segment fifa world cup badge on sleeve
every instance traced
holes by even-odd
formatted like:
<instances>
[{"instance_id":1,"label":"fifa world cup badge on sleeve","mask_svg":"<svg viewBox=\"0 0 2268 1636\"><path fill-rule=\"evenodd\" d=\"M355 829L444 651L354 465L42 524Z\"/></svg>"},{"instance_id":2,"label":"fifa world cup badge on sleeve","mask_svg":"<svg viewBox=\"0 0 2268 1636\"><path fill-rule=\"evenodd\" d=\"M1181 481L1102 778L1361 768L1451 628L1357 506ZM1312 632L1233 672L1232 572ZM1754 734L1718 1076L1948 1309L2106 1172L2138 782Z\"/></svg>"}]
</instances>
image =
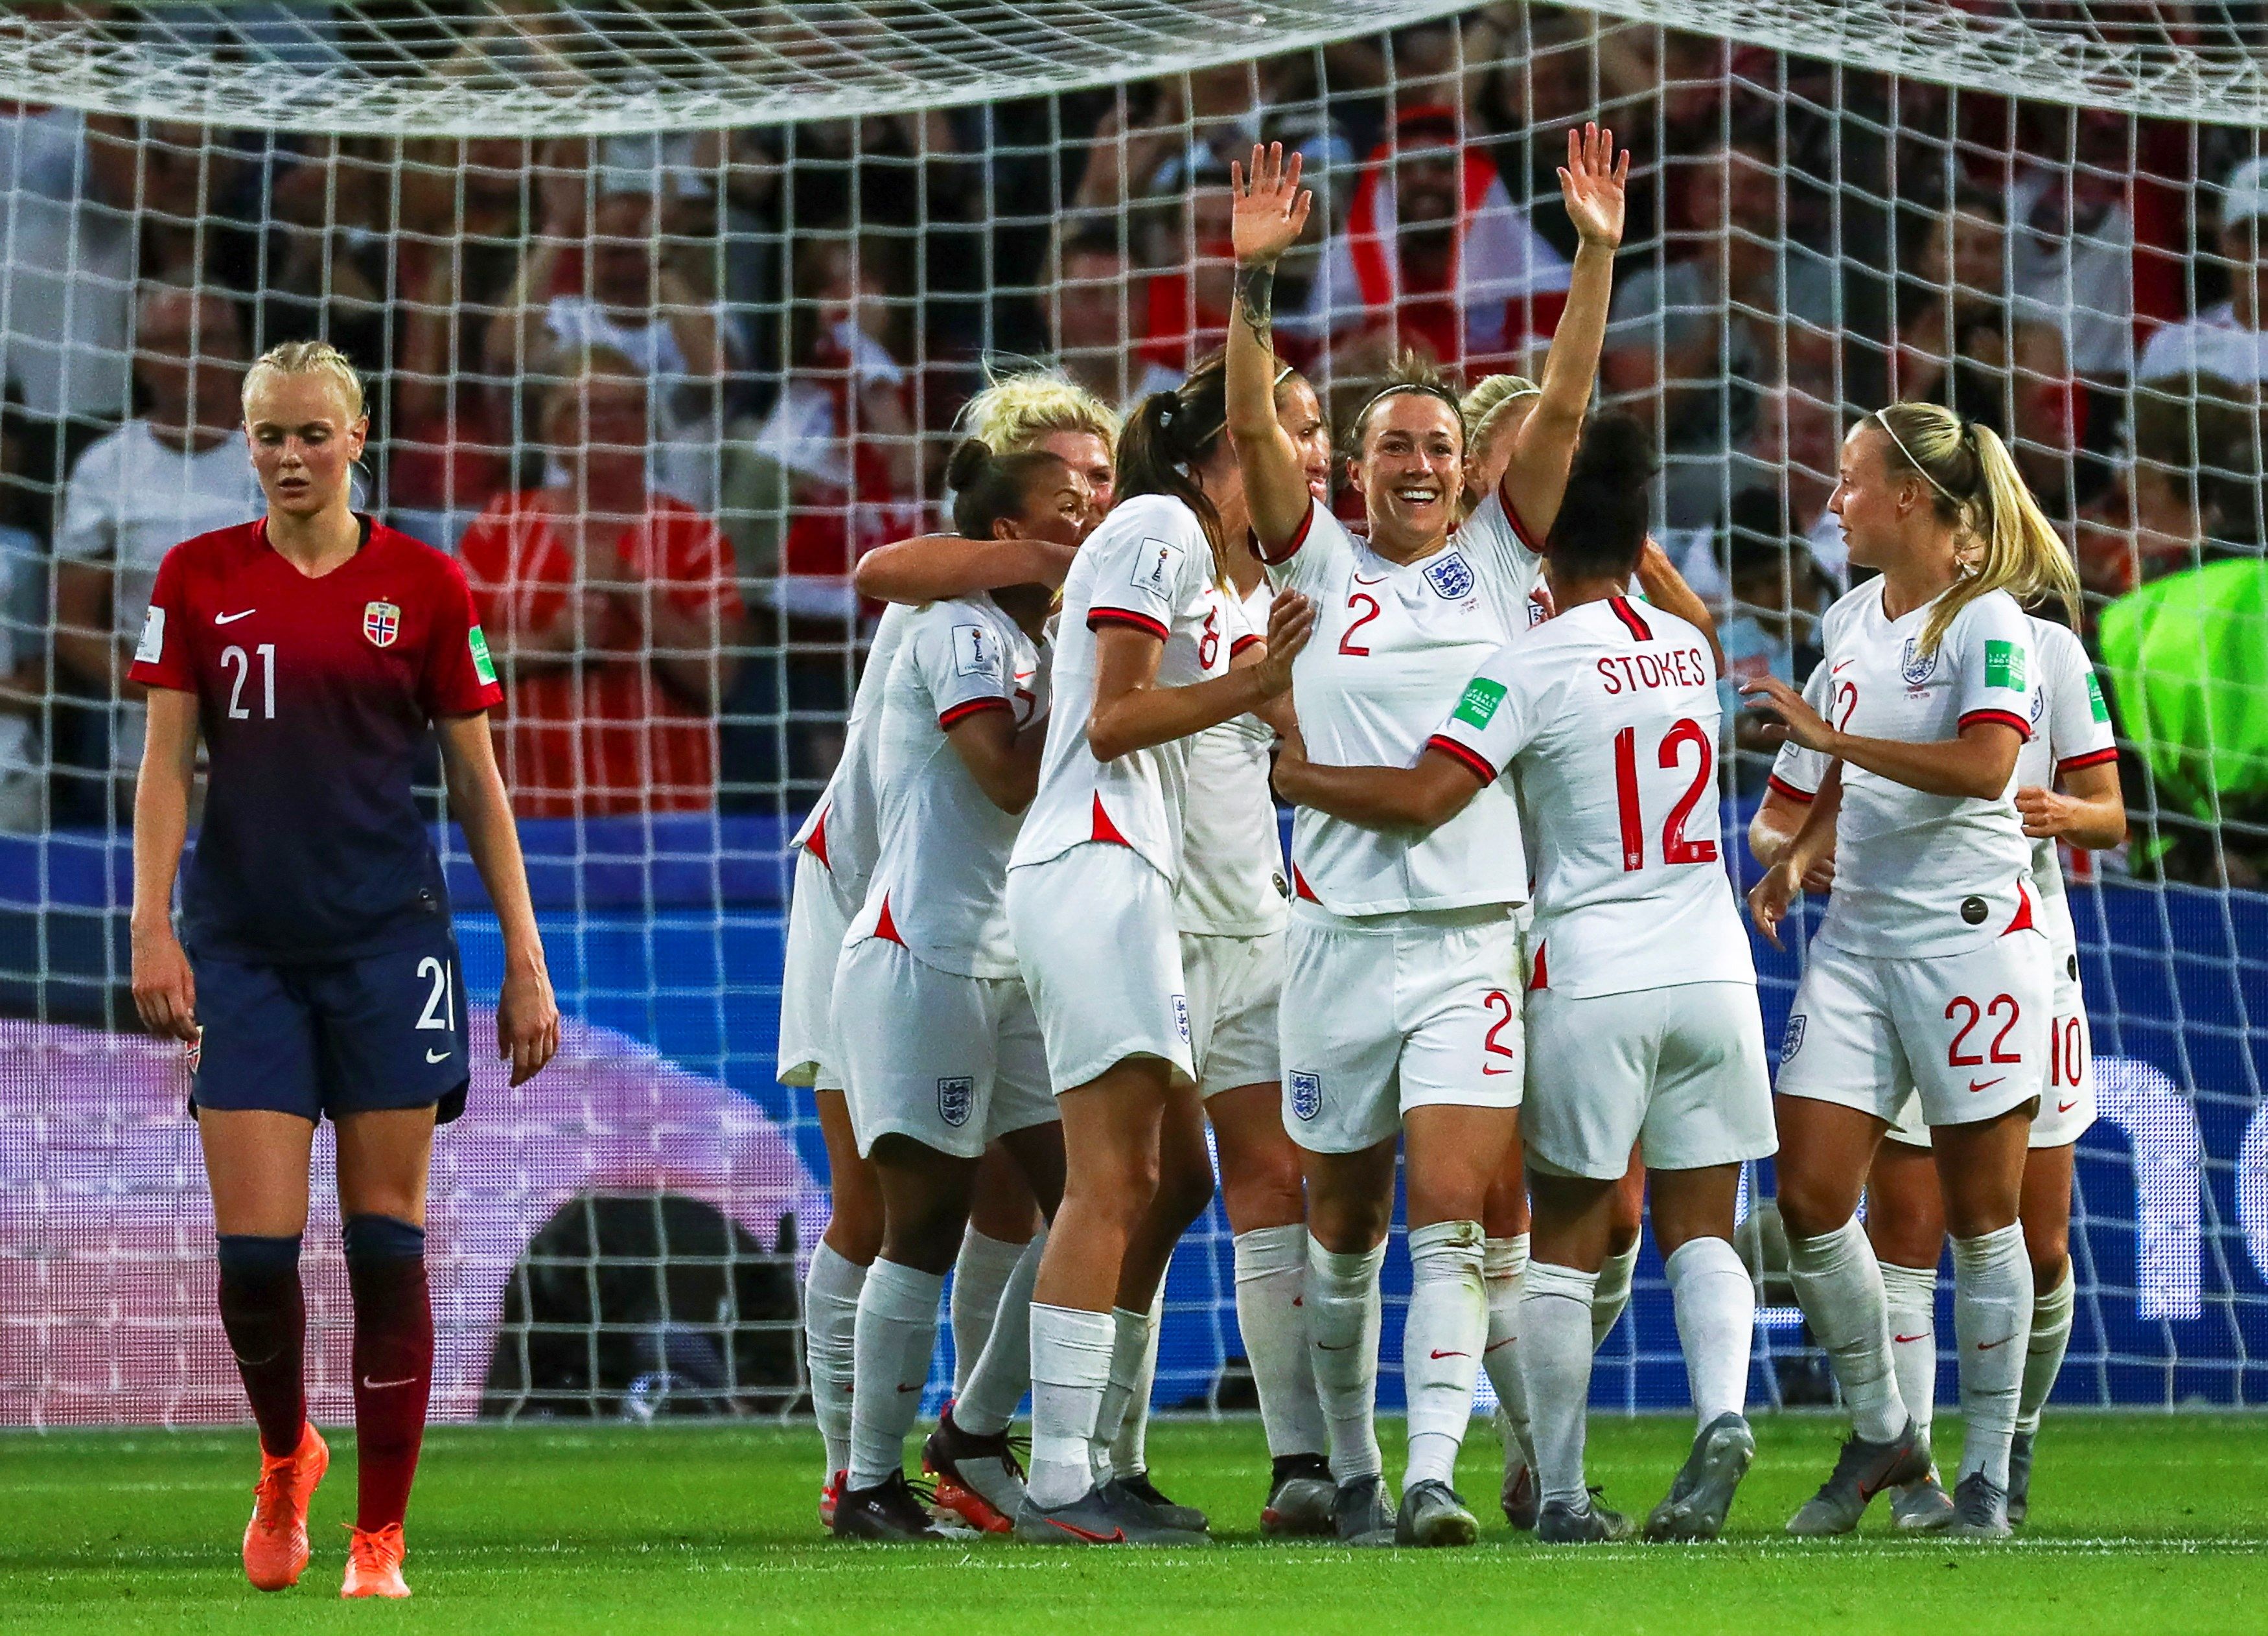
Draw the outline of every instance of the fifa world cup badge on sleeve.
<instances>
[{"instance_id":1,"label":"fifa world cup badge on sleeve","mask_svg":"<svg viewBox=\"0 0 2268 1636\"><path fill-rule=\"evenodd\" d=\"M2091 717L2095 721L2106 723L2110 719L2106 701L2095 674L2090 670L2085 678Z\"/></svg>"},{"instance_id":2,"label":"fifa world cup badge on sleeve","mask_svg":"<svg viewBox=\"0 0 2268 1636\"><path fill-rule=\"evenodd\" d=\"M363 620L363 630L365 637L374 646L383 649L394 645L400 635L401 610L397 605L387 601L372 601L365 605Z\"/></svg>"},{"instance_id":3,"label":"fifa world cup badge on sleeve","mask_svg":"<svg viewBox=\"0 0 2268 1636\"><path fill-rule=\"evenodd\" d=\"M1304 1121L1313 1121L1321 1110L1322 1093L1320 1075L1310 1072L1294 1071L1288 1076L1292 1111L1297 1117Z\"/></svg>"},{"instance_id":4,"label":"fifa world cup badge on sleeve","mask_svg":"<svg viewBox=\"0 0 2268 1636\"><path fill-rule=\"evenodd\" d=\"M1165 541L1149 539L1145 541L1145 555L1136 560L1131 583L1138 587L1163 593L1170 588L1177 578L1179 562L1184 553L1182 548Z\"/></svg>"},{"instance_id":5,"label":"fifa world cup badge on sleeve","mask_svg":"<svg viewBox=\"0 0 2268 1636\"><path fill-rule=\"evenodd\" d=\"M1505 697L1507 690L1505 685L1484 677L1476 677L1469 682L1452 718L1476 728L1487 726Z\"/></svg>"},{"instance_id":6,"label":"fifa world cup badge on sleeve","mask_svg":"<svg viewBox=\"0 0 2268 1636\"><path fill-rule=\"evenodd\" d=\"M965 1124L970 1116L974 1099L974 1080L970 1076L940 1078L938 1082L939 1115L948 1126L958 1127Z\"/></svg>"},{"instance_id":7,"label":"fifa world cup badge on sleeve","mask_svg":"<svg viewBox=\"0 0 2268 1636\"><path fill-rule=\"evenodd\" d=\"M1985 645L1986 685L2019 691L2026 687L2026 661L2024 650L2013 641L1988 640Z\"/></svg>"},{"instance_id":8,"label":"fifa world cup badge on sleeve","mask_svg":"<svg viewBox=\"0 0 2268 1636\"><path fill-rule=\"evenodd\" d=\"M482 627L475 623L468 631L468 646L477 676L483 684L493 685L497 684L497 675Z\"/></svg>"},{"instance_id":9,"label":"fifa world cup badge on sleeve","mask_svg":"<svg viewBox=\"0 0 2268 1636\"><path fill-rule=\"evenodd\" d=\"M135 660L139 663L156 663L162 658L165 621L165 608L152 604L147 610L144 625L136 647Z\"/></svg>"}]
</instances>

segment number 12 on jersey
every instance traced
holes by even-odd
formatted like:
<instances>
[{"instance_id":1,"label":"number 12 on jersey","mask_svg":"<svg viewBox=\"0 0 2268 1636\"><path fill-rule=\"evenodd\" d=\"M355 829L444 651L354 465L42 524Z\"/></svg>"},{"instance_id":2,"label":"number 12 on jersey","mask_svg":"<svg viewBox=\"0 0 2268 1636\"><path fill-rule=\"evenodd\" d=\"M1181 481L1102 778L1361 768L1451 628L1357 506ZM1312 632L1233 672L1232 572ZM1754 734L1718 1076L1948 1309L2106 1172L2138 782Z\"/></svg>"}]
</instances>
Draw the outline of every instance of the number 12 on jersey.
<instances>
[{"instance_id":1,"label":"number 12 on jersey","mask_svg":"<svg viewBox=\"0 0 2268 1636\"><path fill-rule=\"evenodd\" d=\"M1717 862L1719 848L1714 839L1690 840L1683 829L1713 781L1713 748L1709 734L1694 720L1683 718L1672 726L1660 741L1654 758L1660 769L1675 771L1683 761L1683 747L1690 742L1697 749L1698 763L1690 784L1670 808L1661 828L1661 861L1669 866ZM1635 727L1625 726L1616 734L1614 750L1617 804L1624 872L1636 872L1646 867L1646 836L1640 803Z\"/></svg>"}]
</instances>

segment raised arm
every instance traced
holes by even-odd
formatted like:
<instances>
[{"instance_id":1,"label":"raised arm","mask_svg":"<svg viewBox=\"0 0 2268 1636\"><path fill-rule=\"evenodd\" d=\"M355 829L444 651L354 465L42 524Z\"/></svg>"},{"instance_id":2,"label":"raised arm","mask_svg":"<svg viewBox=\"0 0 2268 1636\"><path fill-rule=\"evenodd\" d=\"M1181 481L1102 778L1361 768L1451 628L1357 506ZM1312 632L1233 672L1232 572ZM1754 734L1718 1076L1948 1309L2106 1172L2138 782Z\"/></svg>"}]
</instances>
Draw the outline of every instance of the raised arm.
<instances>
[{"instance_id":1,"label":"raised arm","mask_svg":"<svg viewBox=\"0 0 2268 1636\"><path fill-rule=\"evenodd\" d=\"M1539 399L1517 431L1503 479L1504 493L1518 520L1536 540L1548 534L1561 503L1572 456L1596 380L1611 299L1613 260L1623 234L1629 151L1616 156L1611 132L1587 123L1581 131L1569 130L1567 164L1559 173L1565 206L1580 235L1567 301L1547 356Z\"/></svg>"},{"instance_id":2,"label":"raised arm","mask_svg":"<svg viewBox=\"0 0 2268 1636\"><path fill-rule=\"evenodd\" d=\"M495 760L488 716L483 713L446 719L437 726L452 812L463 829L468 847L497 915L504 947L504 973L497 1013L499 1057L511 1064L511 1083L517 1087L538 1072L556 1055L559 1036L559 1016L532 903L526 870L504 785Z\"/></svg>"},{"instance_id":3,"label":"raised arm","mask_svg":"<svg viewBox=\"0 0 2268 1636\"><path fill-rule=\"evenodd\" d=\"M1027 584L1060 587L1079 548L1036 540L973 540L956 534L932 534L875 547L858 559L852 576L859 595L876 600L914 605Z\"/></svg>"},{"instance_id":4,"label":"raised arm","mask_svg":"<svg viewBox=\"0 0 2268 1636\"><path fill-rule=\"evenodd\" d=\"M1226 428L1239 460L1255 534L1266 549L1285 545L1307 518L1313 504L1300 450L1277 416L1274 399L1277 361L1272 344L1272 286L1277 260L1297 241L1307 223L1313 195L1298 186L1303 158L1295 153L1286 166L1281 143L1252 150L1249 173L1232 161L1233 239L1237 262L1233 312L1226 344Z\"/></svg>"},{"instance_id":5,"label":"raised arm","mask_svg":"<svg viewBox=\"0 0 2268 1636\"><path fill-rule=\"evenodd\" d=\"M197 698L193 693L153 686L149 691L144 749L135 796L132 906L130 921L131 981L136 1011L151 1034L193 1042L196 1039L195 976L172 925L172 900L187 832L198 731Z\"/></svg>"},{"instance_id":6,"label":"raised arm","mask_svg":"<svg viewBox=\"0 0 2268 1636\"><path fill-rule=\"evenodd\" d=\"M1144 748L1169 742L1256 710L1291 688L1292 664L1313 630L1314 608L1305 595L1285 591L1270 605L1266 655L1255 664L1231 669L1226 674L1185 686L1157 686L1156 675L1164 645L1157 636L1129 624L1106 623L1097 627L1094 696L1087 729L1088 747L1098 760L1108 762Z\"/></svg>"}]
</instances>

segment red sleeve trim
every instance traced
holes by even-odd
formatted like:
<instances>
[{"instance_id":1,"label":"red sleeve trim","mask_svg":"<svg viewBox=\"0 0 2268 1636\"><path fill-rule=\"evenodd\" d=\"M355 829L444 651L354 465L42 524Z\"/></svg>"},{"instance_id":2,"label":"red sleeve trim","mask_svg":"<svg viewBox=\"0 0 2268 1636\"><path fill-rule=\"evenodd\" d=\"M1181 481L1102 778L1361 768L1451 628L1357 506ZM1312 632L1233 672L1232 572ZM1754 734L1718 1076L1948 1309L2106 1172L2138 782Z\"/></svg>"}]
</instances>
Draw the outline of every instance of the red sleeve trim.
<instances>
[{"instance_id":1,"label":"red sleeve trim","mask_svg":"<svg viewBox=\"0 0 2268 1636\"><path fill-rule=\"evenodd\" d=\"M1768 789L1800 804L1809 804L1815 800L1815 792L1805 792L1775 774L1768 776Z\"/></svg>"},{"instance_id":2,"label":"red sleeve trim","mask_svg":"<svg viewBox=\"0 0 2268 1636\"><path fill-rule=\"evenodd\" d=\"M1987 723L2008 726L2018 732L2021 739L2028 741L2031 736L2030 724L2022 717L2012 711L1989 708L1967 712L1959 719L1958 726L1961 730L1975 723Z\"/></svg>"},{"instance_id":3,"label":"red sleeve trim","mask_svg":"<svg viewBox=\"0 0 2268 1636\"><path fill-rule=\"evenodd\" d=\"M949 731L957 725L974 717L994 710L1009 711L1012 708L1008 699L997 696L990 696L968 701L951 707L939 714L938 721L941 730Z\"/></svg>"},{"instance_id":4,"label":"red sleeve trim","mask_svg":"<svg viewBox=\"0 0 2268 1636\"><path fill-rule=\"evenodd\" d=\"M1260 645L1263 639L1260 637L1248 634L1235 638L1231 642L1231 658L1239 657L1252 647Z\"/></svg>"},{"instance_id":5,"label":"red sleeve trim","mask_svg":"<svg viewBox=\"0 0 2268 1636\"><path fill-rule=\"evenodd\" d=\"M1509 490L1508 478L1499 480L1498 497L1508 522L1515 536L1523 547L1537 556L1543 555L1543 548L1525 524Z\"/></svg>"},{"instance_id":6,"label":"red sleeve trim","mask_svg":"<svg viewBox=\"0 0 2268 1636\"><path fill-rule=\"evenodd\" d=\"M1480 779L1484 785L1493 783L1498 775L1497 770L1484 758L1467 746L1440 734L1436 734L1428 739L1425 746L1427 749L1439 751L1456 761Z\"/></svg>"},{"instance_id":7,"label":"red sleeve trim","mask_svg":"<svg viewBox=\"0 0 2268 1636\"><path fill-rule=\"evenodd\" d=\"M1624 597L1617 596L1609 599L1611 611L1634 639L1642 642L1648 642L1653 639L1652 631Z\"/></svg>"},{"instance_id":8,"label":"red sleeve trim","mask_svg":"<svg viewBox=\"0 0 2268 1636\"><path fill-rule=\"evenodd\" d=\"M2066 759L2058 764L2057 772L2061 774L2117 761L2119 751L2114 747L2108 747Z\"/></svg>"},{"instance_id":9,"label":"red sleeve trim","mask_svg":"<svg viewBox=\"0 0 2268 1636\"><path fill-rule=\"evenodd\" d=\"M1124 625L1144 631L1161 642L1168 640L1170 631L1166 624L1149 615L1132 610L1107 607L1097 607L1091 609L1087 618L1088 629L1094 630L1107 624Z\"/></svg>"},{"instance_id":10,"label":"red sleeve trim","mask_svg":"<svg viewBox=\"0 0 2268 1636\"><path fill-rule=\"evenodd\" d=\"M1256 553L1263 564L1278 567L1290 560L1303 546L1312 528L1315 513L1315 503L1311 499L1310 506L1289 540L1279 549L1271 552L1254 534L1253 542Z\"/></svg>"}]
</instances>

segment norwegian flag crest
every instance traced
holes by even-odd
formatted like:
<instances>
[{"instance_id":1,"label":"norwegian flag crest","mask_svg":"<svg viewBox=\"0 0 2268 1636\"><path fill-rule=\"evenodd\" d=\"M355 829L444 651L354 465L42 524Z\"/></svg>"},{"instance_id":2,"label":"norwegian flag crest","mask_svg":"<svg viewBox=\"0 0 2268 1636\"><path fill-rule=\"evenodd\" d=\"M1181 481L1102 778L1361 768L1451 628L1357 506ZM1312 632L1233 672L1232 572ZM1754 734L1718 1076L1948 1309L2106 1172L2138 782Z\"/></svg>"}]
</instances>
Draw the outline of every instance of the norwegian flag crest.
<instances>
[{"instance_id":1,"label":"norwegian flag crest","mask_svg":"<svg viewBox=\"0 0 2268 1636\"><path fill-rule=\"evenodd\" d=\"M398 606L389 601L373 601L365 605L363 620L363 633L373 645L382 649L392 646L399 637L401 624L401 611Z\"/></svg>"}]
</instances>

